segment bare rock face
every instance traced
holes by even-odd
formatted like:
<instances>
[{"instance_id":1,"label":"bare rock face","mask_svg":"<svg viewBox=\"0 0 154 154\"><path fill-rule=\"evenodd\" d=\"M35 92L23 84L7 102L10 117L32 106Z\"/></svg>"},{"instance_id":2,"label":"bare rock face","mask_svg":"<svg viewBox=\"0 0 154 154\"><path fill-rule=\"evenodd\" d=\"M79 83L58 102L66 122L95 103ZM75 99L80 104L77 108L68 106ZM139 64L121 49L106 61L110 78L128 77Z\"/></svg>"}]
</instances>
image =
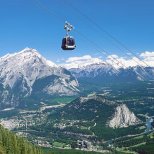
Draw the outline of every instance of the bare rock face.
<instances>
[{"instance_id":1,"label":"bare rock face","mask_svg":"<svg viewBox=\"0 0 154 154\"><path fill-rule=\"evenodd\" d=\"M139 123L140 123L140 121L135 115L133 112L131 112L125 104L124 104L117 106L114 114L112 118L109 122L108 124L110 126L108 127L117 128L127 127L131 125L135 125Z\"/></svg>"}]
</instances>

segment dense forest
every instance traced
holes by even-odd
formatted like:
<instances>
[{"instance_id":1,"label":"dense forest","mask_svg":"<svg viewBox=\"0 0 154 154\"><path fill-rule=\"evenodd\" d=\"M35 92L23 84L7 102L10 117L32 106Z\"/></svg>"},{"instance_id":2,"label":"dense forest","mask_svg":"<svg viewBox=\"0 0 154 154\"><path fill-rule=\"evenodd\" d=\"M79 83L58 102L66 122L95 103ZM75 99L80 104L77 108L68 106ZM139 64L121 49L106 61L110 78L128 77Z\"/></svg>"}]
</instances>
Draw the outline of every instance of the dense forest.
<instances>
[{"instance_id":1,"label":"dense forest","mask_svg":"<svg viewBox=\"0 0 154 154\"><path fill-rule=\"evenodd\" d=\"M33 145L27 141L23 138L17 136L13 133L9 131L2 126L0 124L0 154L43 154L41 150L37 147Z\"/></svg>"}]
</instances>

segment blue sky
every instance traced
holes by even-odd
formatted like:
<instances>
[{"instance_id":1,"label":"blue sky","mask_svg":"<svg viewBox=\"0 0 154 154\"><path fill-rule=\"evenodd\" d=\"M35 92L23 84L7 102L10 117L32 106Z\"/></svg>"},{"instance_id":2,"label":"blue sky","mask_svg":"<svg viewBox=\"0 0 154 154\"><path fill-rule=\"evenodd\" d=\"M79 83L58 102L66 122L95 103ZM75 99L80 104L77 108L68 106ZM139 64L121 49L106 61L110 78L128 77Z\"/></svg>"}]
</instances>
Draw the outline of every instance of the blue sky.
<instances>
[{"instance_id":1,"label":"blue sky","mask_svg":"<svg viewBox=\"0 0 154 154\"><path fill-rule=\"evenodd\" d=\"M61 60L70 57L76 56L91 55L96 57L99 56L103 56L100 52L96 51L97 47L83 37L80 33L82 34L91 41L99 45L99 49L105 49L108 53L121 55L124 56L127 51L120 46L107 35L92 24L83 14L89 17L101 27L122 42L136 54L145 50L150 51L154 50L154 2L153 0L89 0L1 0L0 5L0 56L4 55L9 52L20 51L26 47L35 48L45 57L55 62L59 59ZM63 27L65 20L67 20L75 26L75 30L71 34L76 38L77 48L73 51L62 51L60 47L61 45L61 40L65 34Z\"/></svg>"}]
</instances>

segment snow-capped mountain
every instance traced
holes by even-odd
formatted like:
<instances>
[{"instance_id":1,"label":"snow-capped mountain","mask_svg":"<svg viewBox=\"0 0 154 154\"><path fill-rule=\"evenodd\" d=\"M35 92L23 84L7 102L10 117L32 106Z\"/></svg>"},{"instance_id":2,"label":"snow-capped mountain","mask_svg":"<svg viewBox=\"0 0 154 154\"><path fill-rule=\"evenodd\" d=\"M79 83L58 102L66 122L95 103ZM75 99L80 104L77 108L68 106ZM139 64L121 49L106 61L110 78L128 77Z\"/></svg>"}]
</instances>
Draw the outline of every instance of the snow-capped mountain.
<instances>
[{"instance_id":1,"label":"snow-capped mountain","mask_svg":"<svg viewBox=\"0 0 154 154\"><path fill-rule=\"evenodd\" d=\"M8 54L0 58L0 87L1 107L10 106L15 106L19 104L21 98L29 96L33 94L41 94L41 93L49 95L55 95L53 94L62 95L73 95L77 93L78 91L77 86L78 88L78 83L74 77L72 76L70 72L63 68L58 66L52 62L46 59L37 52L37 50L29 48L25 48L25 49L17 53L12 54Z\"/></svg>"},{"instance_id":2,"label":"snow-capped mountain","mask_svg":"<svg viewBox=\"0 0 154 154\"><path fill-rule=\"evenodd\" d=\"M114 80L121 81L133 81L142 80L140 81L147 80L154 80L154 67L144 67L138 66L123 68L116 68L113 66L104 62L100 62L102 63L95 63L88 65L84 66L86 67L71 68L69 69L75 77L79 79L93 80L97 81L96 80L100 82L101 81L116 81Z\"/></svg>"},{"instance_id":3,"label":"snow-capped mountain","mask_svg":"<svg viewBox=\"0 0 154 154\"><path fill-rule=\"evenodd\" d=\"M78 78L78 80L82 79L82 80L86 79L87 80L94 80L93 82L109 81L109 82L113 80L114 81L116 80L123 81L150 80L154 80L154 64L153 66L154 61L153 56L153 52L141 52L143 53L139 55L140 59L135 57L129 58L124 57L120 57L116 55L110 55L103 60L101 57L93 57L89 55L87 55L79 57L71 57L65 60L65 62L62 66L71 71L74 76Z\"/></svg>"},{"instance_id":4,"label":"snow-capped mountain","mask_svg":"<svg viewBox=\"0 0 154 154\"><path fill-rule=\"evenodd\" d=\"M102 63L96 63L84 66L84 67L73 68L69 69L75 76L75 77L79 78L84 77L93 78L98 76L102 76L103 73L103 75L107 74L105 75L109 74L110 75L118 73L116 72L118 71L111 66L111 65L101 62Z\"/></svg>"}]
</instances>

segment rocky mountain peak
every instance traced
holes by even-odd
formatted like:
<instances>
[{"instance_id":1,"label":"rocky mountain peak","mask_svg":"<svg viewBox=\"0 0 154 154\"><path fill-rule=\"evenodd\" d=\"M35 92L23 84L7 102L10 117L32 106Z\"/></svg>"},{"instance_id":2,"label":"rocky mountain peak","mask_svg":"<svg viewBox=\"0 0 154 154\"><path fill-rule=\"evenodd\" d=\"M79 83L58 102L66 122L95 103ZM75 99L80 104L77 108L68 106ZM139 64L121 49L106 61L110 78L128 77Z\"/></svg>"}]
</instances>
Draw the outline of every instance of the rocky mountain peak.
<instances>
[{"instance_id":1,"label":"rocky mountain peak","mask_svg":"<svg viewBox=\"0 0 154 154\"><path fill-rule=\"evenodd\" d=\"M64 95L73 95L79 90L75 87L78 87L78 83L74 77L72 76L70 72L63 68L58 66L54 63L53 62L48 60L41 55L36 49L28 48L26 48L21 51L16 53L10 54L8 54L0 58L0 84L2 85L3 89L10 89L6 97L6 94L2 95L4 102L6 102L6 98L10 99L9 97L13 97L14 99L14 91L19 91L21 94L20 98L21 97L30 96L34 91L34 87L39 87L40 83L42 85L42 89L37 89L39 91L43 90L42 91L42 93L46 93L49 95L57 94ZM12 96L9 95L10 92ZM15 94L18 95L18 93Z\"/></svg>"},{"instance_id":2,"label":"rocky mountain peak","mask_svg":"<svg viewBox=\"0 0 154 154\"><path fill-rule=\"evenodd\" d=\"M36 49L27 47L25 48L19 52L19 54L22 53L29 53L27 52L34 53L39 53Z\"/></svg>"}]
</instances>

